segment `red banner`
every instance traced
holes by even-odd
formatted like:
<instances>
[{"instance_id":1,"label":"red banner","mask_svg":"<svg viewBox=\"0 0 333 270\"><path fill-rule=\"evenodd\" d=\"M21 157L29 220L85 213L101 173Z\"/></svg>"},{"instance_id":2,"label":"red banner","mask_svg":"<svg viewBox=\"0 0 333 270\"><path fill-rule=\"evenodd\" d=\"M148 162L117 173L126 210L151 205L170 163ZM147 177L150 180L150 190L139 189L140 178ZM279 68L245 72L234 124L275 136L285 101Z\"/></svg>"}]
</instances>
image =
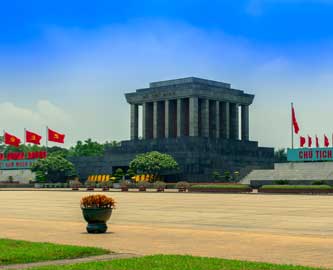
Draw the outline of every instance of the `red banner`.
<instances>
[{"instance_id":1,"label":"red banner","mask_svg":"<svg viewBox=\"0 0 333 270\"><path fill-rule=\"evenodd\" d=\"M62 134L57 132L50 129L48 129L48 140L54 142L60 143L64 143L65 135L66 134Z\"/></svg>"},{"instance_id":2,"label":"red banner","mask_svg":"<svg viewBox=\"0 0 333 270\"><path fill-rule=\"evenodd\" d=\"M5 144L17 147L20 145L21 141L19 138L13 135L6 132L5 132L4 136L4 140Z\"/></svg>"},{"instance_id":3,"label":"red banner","mask_svg":"<svg viewBox=\"0 0 333 270\"><path fill-rule=\"evenodd\" d=\"M25 133L26 138L26 142L28 143L32 143L35 144L40 145L40 141L42 138L43 137L38 134L34 133L27 130L26 131L26 135Z\"/></svg>"},{"instance_id":4,"label":"red banner","mask_svg":"<svg viewBox=\"0 0 333 270\"><path fill-rule=\"evenodd\" d=\"M47 157L47 152L45 151L37 151L35 152L29 152L26 154L23 152L10 152L6 155L3 153L0 154L0 160L15 160L34 159L43 159Z\"/></svg>"}]
</instances>

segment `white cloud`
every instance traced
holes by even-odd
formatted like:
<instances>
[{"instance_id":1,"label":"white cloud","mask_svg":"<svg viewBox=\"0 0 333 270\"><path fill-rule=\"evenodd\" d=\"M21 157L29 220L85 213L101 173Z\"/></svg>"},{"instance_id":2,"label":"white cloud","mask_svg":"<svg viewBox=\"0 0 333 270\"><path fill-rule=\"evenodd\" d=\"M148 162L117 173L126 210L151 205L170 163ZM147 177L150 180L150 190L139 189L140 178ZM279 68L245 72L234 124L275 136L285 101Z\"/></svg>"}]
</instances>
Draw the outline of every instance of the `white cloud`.
<instances>
[{"instance_id":1,"label":"white cloud","mask_svg":"<svg viewBox=\"0 0 333 270\"><path fill-rule=\"evenodd\" d=\"M0 123L2 123L2 129L17 135L23 138L24 134L24 128L34 131L43 135L45 135L47 125L60 131L68 130L68 129L72 123L71 117L61 108L53 104L49 101L45 100L39 100L34 106L30 107L22 107L10 102L6 102L0 103Z\"/></svg>"}]
</instances>

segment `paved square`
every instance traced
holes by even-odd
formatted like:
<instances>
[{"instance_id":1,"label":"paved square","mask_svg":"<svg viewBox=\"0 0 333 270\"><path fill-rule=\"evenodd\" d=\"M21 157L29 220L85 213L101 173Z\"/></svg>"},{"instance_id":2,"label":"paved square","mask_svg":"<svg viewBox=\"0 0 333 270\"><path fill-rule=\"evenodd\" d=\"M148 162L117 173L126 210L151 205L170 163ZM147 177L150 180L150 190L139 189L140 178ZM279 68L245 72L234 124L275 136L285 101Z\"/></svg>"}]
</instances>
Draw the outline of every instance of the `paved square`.
<instances>
[{"instance_id":1,"label":"paved square","mask_svg":"<svg viewBox=\"0 0 333 270\"><path fill-rule=\"evenodd\" d=\"M109 233L102 235L90 235L85 232L85 225L79 206L80 197L90 194L85 192L46 191L0 191L0 237L71 244L87 245L105 247L117 252L127 252L141 254L156 254L161 253L176 254L188 254L271 262L333 267L333 227L333 196L266 195L248 194L241 195L231 194L212 194L144 193L132 192L128 193L108 192L107 195L116 198L118 205L109 222Z\"/></svg>"}]
</instances>

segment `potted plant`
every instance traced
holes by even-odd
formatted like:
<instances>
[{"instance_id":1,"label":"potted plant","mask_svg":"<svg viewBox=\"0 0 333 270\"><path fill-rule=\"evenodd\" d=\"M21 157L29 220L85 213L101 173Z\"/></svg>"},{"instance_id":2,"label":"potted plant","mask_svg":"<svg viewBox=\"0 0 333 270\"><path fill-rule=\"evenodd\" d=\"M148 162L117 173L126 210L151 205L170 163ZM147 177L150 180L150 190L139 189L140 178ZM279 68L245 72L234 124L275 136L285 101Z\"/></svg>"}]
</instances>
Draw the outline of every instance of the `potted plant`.
<instances>
[{"instance_id":1,"label":"potted plant","mask_svg":"<svg viewBox=\"0 0 333 270\"><path fill-rule=\"evenodd\" d=\"M80 181L77 179L74 180L70 182L70 186L72 189L73 190L79 190L79 189L81 185Z\"/></svg>"},{"instance_id":2,"label":"potted plant","mask_svg":"<svg viewBox=\"0 0 333 270\"><path fill-rule=\"evenodd\" d=\"M140 192L145 192L147 188L148 184L149 185L148 181L139 181L138 184L138 188Z\"/></svg>"},{"instance_id":3,"label":"potted plant","mask_svg":"<svg viewBox=\"0 0 333 270\"><path fill-rule=\"evenodd\" d=\"M95 187L95 182L87 180L86 183L87 191L93 191Z\"/></svg>"},{"instance_id":4,"label":"potted plant","mask_svg":"<svg viewBox=\"0 0 333 270\"><path fill-rule=\"evenodd\" d=\"M121 180L123 181L120 181L120 187L122 192L124 192L128 191L129 181L125 180Z\"/></svg>"},{"instance_id":5,"label":"potted plant","mask_svg":"<svg viewBox=\"0 0 333 270\"><path fill-rule=\"evenodd\" d=\"M157 190L157 192L164 192L166 185L166 183L162 181L156 181L154 184L154 185Z\"/></svg>"},{"instance_id":6,"label":"potted plant","mask_svg":"<svg viewBox=\"0 0 333 270\"><path fill-rule=\"evenodd\" d=\"M179 192L186 192L187 190L190 186L191 185L187 182L185 181L181 181L177 183L176 184L176 188L177 188Z\"/></svg>"},{"instance_id":7,"label":"potted plant","mask_svg":"<svg viewBox=\"0 0 333 270\"><path fill-rule=\"evenodd\" d=\"M82 211L84 219L88 222L86 229L88 233L105 233L107 230L107 225L106 223L109 219L111 217L112 211L115 207L115 201L113 198L102 195L89 195L91 196L86 196L82 198L80 204Z\"/></svg>"},{"instance_id":8,"label":"potted plant","mask_svg":"<svg viewBox=\"0 0 333 270\"><path fill-rule=\"evenodd\" d=\"M102 191L109 191L111 183L110 181L104 181L102 184Z\"/></svg>"}]
</instances>

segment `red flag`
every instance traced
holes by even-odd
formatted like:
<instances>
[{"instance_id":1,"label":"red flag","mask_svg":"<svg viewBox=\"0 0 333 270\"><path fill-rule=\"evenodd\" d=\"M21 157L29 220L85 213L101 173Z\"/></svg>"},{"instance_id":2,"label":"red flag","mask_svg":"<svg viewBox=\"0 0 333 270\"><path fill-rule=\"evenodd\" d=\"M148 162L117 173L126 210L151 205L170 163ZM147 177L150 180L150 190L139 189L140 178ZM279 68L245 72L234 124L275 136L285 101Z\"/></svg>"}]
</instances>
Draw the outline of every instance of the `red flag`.
<instances>
[{"instance_id":1,"label":"red flag","mask_svg":"<svg viewBox=\"0 0 333 270\"><path fill-rule=\"evenodd\" d=\"M324 143L325 147L328 147L330 143L329 144L329 140L327 136L325 134L324 137Z\"/></svg>"},{"instance_id":2,"label":"red flag","mask_svg":"<svg viewBox=\"0 0 333 270\"><path fill-rule=\"evenodd\" d=\"M4 136L4 140L5 144L11 145L12 146L19 147L19 146L21 142L21 140L17 137L6 132L5 132Z\"/></svg>"},{"instance_id":3,"label":"red flag","mask_svg":"<svg viewBox=\"0 0 333 270\"><path fill-rule=\"evenodd\" d=\"M302 136L300 136L300 147L304 147L304 146L306 142L306 138Z\"/></svg>"},{"instance_id":4,"label":"red flag","mask_svg":"<svg viewBox=\"0 0 333 270\"><path fill-rule=\"evenodd\" d=\"M311 148L312 146L312 136L311 138L308 134L308 147Z\"/></svg>"},{"instance_id":5,"label":"red flag","mask_svg":"<svg viewBox=\"0 0 333 270\"><path fill-rule=\"evenodd\" d=\"M26 131L26 141L27 143L31 143L35 144L40 145L40 141L42 138L43 137L35 133L31 132L27 130Z\"/></svg>"},{"instance_id":6,"label":"red flag","mask_svg":"<svg viewBox=\"0 0 333 270\"><path fill-rule=\"evenodd\" d=\"M64 143L65 135L52 130L48 128L48 141L50 141L60 143Z\"/></svg>"},{"instance_id":7,"label":"red flag","mask_svg":"<svg viewBox=\"0 0 333 270\"><path fill-rule=\"evenodd\" d=\"M292 122L294 129L294 131L297 135L299 131L299 126L296 118L295 111L293 105L292 106Z\"/></svg>"},{"instance_id":8,"label":"red flag","mask_svg":"<svg viewBox=\"0 0 333 270\"><path fill-rule=\"evenodd\" d=\"M319 148L319 140L316 134L316 148Z\"/></svg>"}]
</instances>

